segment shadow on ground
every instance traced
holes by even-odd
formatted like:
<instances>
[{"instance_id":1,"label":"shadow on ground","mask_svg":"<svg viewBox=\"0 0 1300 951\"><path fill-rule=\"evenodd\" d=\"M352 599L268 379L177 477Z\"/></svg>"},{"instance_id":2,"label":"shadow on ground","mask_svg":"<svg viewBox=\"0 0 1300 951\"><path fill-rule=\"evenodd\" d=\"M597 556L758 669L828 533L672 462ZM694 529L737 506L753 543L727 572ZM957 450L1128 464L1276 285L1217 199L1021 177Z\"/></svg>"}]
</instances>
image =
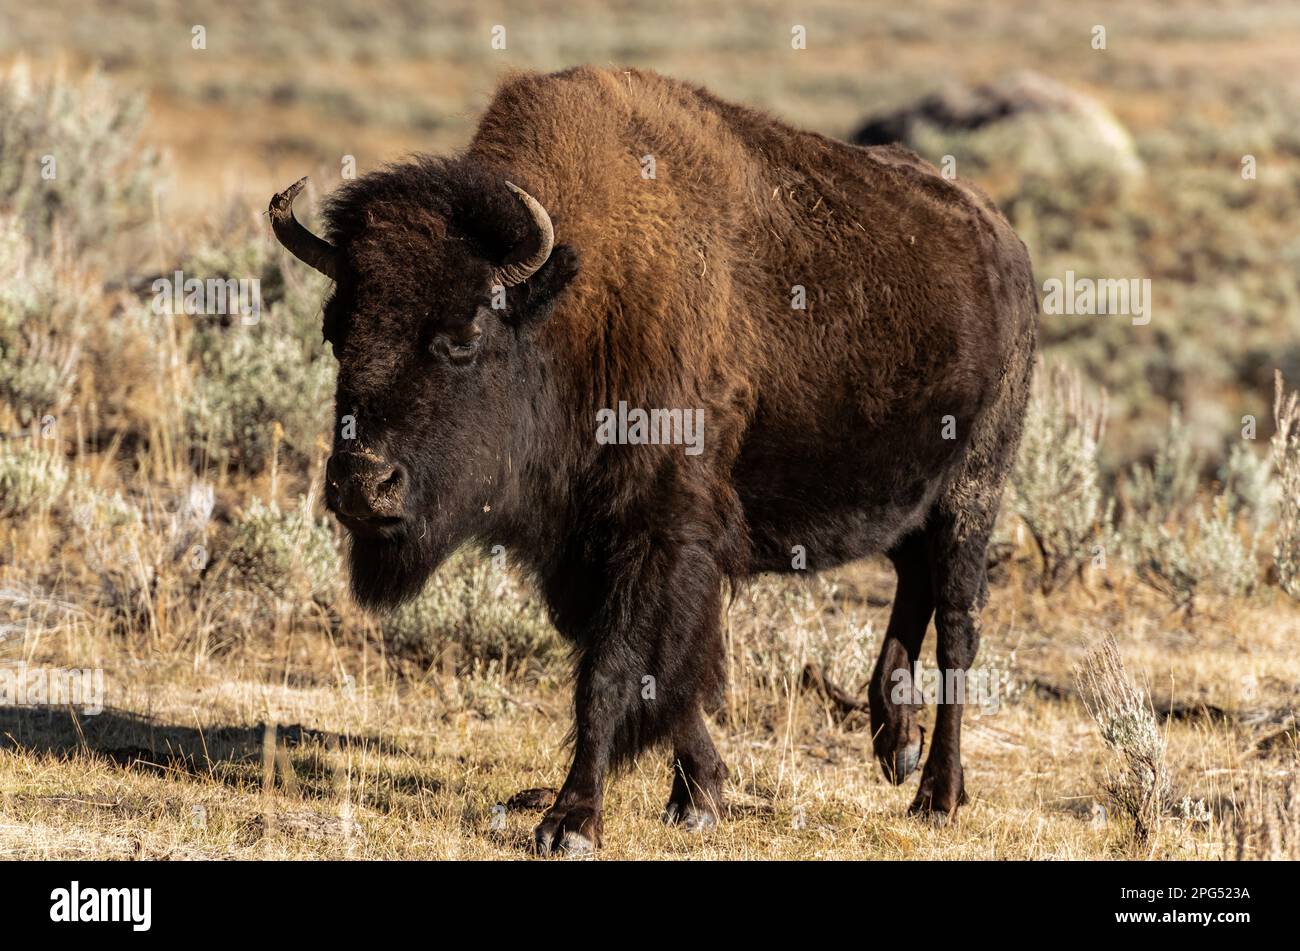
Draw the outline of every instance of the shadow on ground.
<instances>
[{"instance_id":1,"label":"shadow on ground","mask_svg":"<svg viewBox=\"0 0 1300 951\"><path fill-rule=\"evenodd\" d=\"M379 754L402 754L406 752L388 740L319 730L297 724L283 725L262 722L247 726L198 727L170 724L130 711L108 708L90 717L65 707L36 705L21 707L0 707L0 749L66 759L83 755L121 768L173 778L186 775L206 778L239 788L262 784L267 774L279 774L281 784L297 785L308 795L328 796L331 771L325 761L331 751L360 747Z\"/></svg>"}]
</instances>

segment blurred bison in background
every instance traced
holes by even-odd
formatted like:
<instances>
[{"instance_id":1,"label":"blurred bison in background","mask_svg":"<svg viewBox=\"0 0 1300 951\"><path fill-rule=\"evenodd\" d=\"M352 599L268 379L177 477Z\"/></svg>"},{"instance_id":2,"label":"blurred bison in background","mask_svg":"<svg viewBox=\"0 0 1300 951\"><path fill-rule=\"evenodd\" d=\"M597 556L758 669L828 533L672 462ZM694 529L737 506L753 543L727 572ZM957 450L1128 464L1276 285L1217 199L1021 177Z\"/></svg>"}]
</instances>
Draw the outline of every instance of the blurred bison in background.
<instances>
[{"instance_id":1,"label":"blurred bison in background","mask_svg":"<svg viewBox=\"0 0 1300 951\"><path fill-rule=\"evenodd\" d=\"M1038 179L1069 186L1072 192L1100 187L1116 188L1143 175L1143 165L1128 131L1101 101L1032 70L1020 70L991 82L972 85L951 84L904 107L875 114L864 121L850 140L864 146L899 143L936 162L951 155L961 176L1006 182L1008 190L1027 188L1026 179Z\"/></svg>"},{"instance_id":2,"label":"blurred bison in background","mask_svg":"<svg viewBox=\"0 0 1300 951\"><path fill-rule=\"evenodd\" d=\"M389 167L343 185L326 204L327 237L311 235L291 215L297 185L272 199L272 224L283 245L337 282L324 311L324 333L339 360L334 451L327 468L326 502L349 532L352 589L363 604L384 608L414 595L449 552L466 542L506 546L537 579L558 630L575 645L577 658L573 766L534 837L538 852L583 852L599 845L606 772L655 744L671 745L674 777L665 819L698 829L716 822L726 770L702 719L723 690L724 649L719 626L723 586L758 572L825 568L884 551L898 570L897 598L869 692L877 758L896 784L919 765L924 740L909 676L933 615L941 669L965 671L976 655L988 539L1016 447L1033 364L1037 309L1028 254L1009 226L979 191L948 179L901 147L859 148L804 131L649 71L578 68L550 75L518 74L502 84L464 154ZM959 751L961 697L944 696L913 810L946 820L965 798ZM676 420L695 420L699 442L686 445ZM628 428L599 439L602 423L615 417ZM664 424L646 433L637 413Z\"/></svg>"}]
</instances>

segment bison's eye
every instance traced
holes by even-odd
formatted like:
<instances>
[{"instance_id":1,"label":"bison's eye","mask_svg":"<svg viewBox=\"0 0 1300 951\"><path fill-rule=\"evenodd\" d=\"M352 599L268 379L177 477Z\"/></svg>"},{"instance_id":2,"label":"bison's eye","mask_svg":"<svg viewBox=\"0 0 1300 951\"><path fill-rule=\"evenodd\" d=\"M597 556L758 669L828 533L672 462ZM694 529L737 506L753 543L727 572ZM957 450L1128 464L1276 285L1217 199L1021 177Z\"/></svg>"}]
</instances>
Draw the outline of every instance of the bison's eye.
<instances>
[{"instance_id":1,"label":"bison's eye","mask_svg":"<svg viewBox=\"0 0 1300 951\"><path fill-rule=\"evenodd\" d=\"M473 360L483 331L476 321L448 331L445 335L438 335L430 347L431 353L441 351L446 353L451 362L458 364L468 363Z\"/></svg>"}]
</instances>

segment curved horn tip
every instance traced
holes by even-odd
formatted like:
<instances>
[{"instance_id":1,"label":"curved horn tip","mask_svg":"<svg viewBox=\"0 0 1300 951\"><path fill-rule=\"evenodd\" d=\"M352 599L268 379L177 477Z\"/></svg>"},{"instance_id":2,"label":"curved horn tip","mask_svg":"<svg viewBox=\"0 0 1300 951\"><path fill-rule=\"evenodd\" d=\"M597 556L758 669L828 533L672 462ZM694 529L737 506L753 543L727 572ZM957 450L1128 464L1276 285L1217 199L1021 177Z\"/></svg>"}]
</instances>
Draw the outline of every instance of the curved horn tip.
<instances>
[{"instance_id":1,"label":"curved horn tip","mask_svg":"<svg viewBox=\"0 0 1300 951\"><path fill-rule=\"evenodd\" d=\"M287 211L291 213L292 205L309 180L309 176L304 176L272 197L269 209L272 215L281 216Z\"/></svg>"},{"instance_id":2,"label":"curved horn tip","mask_svg":"<svg viewBox=\"0 0 1300 951\"><path fill-rule=\"evenodd\" d=\"M554 245L554 228L549 214L543 205L527 192L510 181L503 181L508 189L515 194L530 216L535 232L531 239L534 245L532 252L521 259L504 265L496 270L493 277L494 282L506 286L513 286L524 282L545 264Z\"/></svg>"},{"instance_id":3,"label":"curved horn tip","mask_svg":"<svg viewBox=\"0 0 1300 951\"><path fill-rule=\"evenodd\" d=\"M305 228L297 220L293 211L293 201L309 180L305 176L272 198L268 210L273 232L282 246L301 261L319 271L332 280L336 279L338 251L334 246Z\"/></svg>"}]
</instances>

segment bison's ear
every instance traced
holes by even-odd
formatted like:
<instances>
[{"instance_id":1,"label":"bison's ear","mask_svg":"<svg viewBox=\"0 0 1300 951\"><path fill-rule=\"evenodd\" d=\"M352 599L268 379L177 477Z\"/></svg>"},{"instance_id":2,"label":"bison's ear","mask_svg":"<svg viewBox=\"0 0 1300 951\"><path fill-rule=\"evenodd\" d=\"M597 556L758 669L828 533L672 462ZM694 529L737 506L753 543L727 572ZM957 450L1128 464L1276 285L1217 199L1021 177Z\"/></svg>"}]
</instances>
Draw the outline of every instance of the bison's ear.
<instances>
[{"instance_id":1,"label":"bison's ear","mask_svg":"<svg viewBox=\"0 0 1300 951\"><path fill-rule=\"evenodd\" d=\"M541 322L552 312L559 296L580 270L579 255L570 245L560 244L555 246L545 264L523 285L513 290L522 291L517 306L512 299L511 313L519 323Z\"/></svg>"}]
</instances>

